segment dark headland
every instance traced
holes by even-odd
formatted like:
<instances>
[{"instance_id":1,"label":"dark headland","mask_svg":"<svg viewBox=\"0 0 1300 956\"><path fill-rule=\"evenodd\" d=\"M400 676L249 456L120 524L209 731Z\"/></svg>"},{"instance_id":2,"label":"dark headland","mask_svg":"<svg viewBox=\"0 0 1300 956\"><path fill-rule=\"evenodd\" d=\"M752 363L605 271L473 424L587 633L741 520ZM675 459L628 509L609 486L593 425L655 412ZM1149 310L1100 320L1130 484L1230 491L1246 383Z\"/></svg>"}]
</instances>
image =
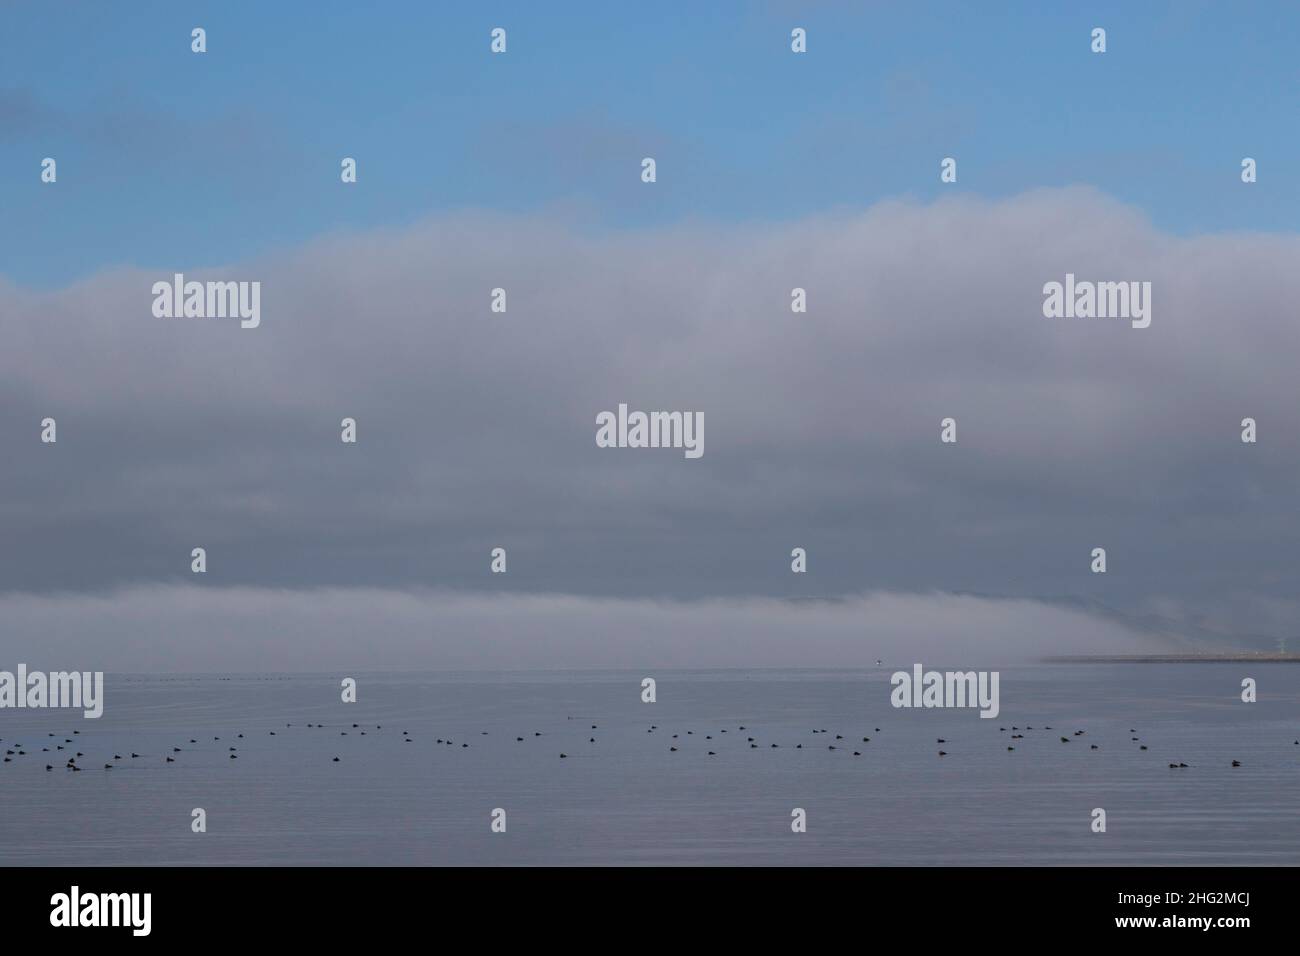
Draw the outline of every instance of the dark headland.
<instances>
[{"instance_id":1,"label":"dark headland","mask_svg":"<svg viewBox=\"0 0 1300 956\"><path fill-rule=\"evenodd\" d=\"M1086 655L1045 657L1042 661L1049 663L1230 663L1246 662L1250 663L1279 662L1300 663L1300 653L1252 652L1233 652L1227 653L1163 654L1127 655Z\"/></svg>"}]
</instances>

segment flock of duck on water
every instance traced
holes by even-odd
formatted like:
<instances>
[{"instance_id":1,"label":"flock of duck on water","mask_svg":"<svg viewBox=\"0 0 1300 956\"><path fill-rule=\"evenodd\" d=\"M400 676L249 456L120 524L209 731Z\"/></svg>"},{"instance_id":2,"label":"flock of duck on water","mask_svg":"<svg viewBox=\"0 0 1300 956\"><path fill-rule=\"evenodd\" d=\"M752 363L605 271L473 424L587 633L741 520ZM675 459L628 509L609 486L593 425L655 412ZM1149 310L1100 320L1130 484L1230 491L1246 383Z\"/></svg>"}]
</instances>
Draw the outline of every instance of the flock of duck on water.
<instances>
[{"instance_id":1,"label":"flock of duck on water","mask_svg":"<svg viewBox=\"0 0 1300 956\"><path fill-rule=\"evenodd\" d=\"M71 737L50 733L46 736L50 745L42 746L40 752L65 757L62 769L71 772L79 772L86 768L76 762L86 757L73 738L81 735L81 731L74 730ZM855 757L862 757L863 746L873 739L865 734L860 741L846 741L845 735L819 728L811 730L811 736L822 738L809 743L810 748L827 739L826 750L850 752ZM707 756L717 756L715 734L687 730L671 734L668 751L676 754L690 742L684 738L697 738L707 742L700 747L705 750ZM103 765L103 770L110 771L124 761L155 759L161 755L144 755L130 750L128 754L114 753ZM762 743L767 742L767 749L779 749L781 744L771 741L762 742L748 731L745 725L738 725L730 739L738 739L743 733L749 749L760 749ZM196 748L205 753L196 737L189 737L185 746L173 746L170 753L162 755L166 764L176 763L179 756ZM28 756L28 751L22 743L5 744L0 737L0 746L4 746L3 764L11 763L16 758ZM1033 732L1033 726L999 726L999 732L1010 734L1009 741L1025 740L1025 732ZM347 736L351 733L367 737L367 725L352 723L349 728L338 731L340 736ZM1068 736L1059 736L1060 744L1069 744L1087 734L1085 730L1075 730ZM1139 751L1148 751L1148 746L1130 727L1130 743L1137 743ZM236 760L240 754L238 746L225 744L229 760ZM435 738L437 745L454 747L457 743L450 738ZM415 742L409 731L404 730L400 732L401 742L409 744ZM326 724L311 722L304 725L310 730L326 730ZM1189 764L1180 761L1167 764L1170 769L1189 769ZM731 728L718 729L716 739L719 743ZM660 727L651 723L646 732L658 735ZM1058 733L1049 725L1042 725L1041 732ZM55 763L46 763L45 771L57 770ZM936 738L936 743L941 747L949 742L944 738ZM595 745L598 739L592 734L587 741L589 745ZM792 744L792 749L804 749L803 741ZM542 738L543 732L531 731L531 738ZM382 724L368 728L376 733L383 730ZM948 751L940 749L936 752L939 757L949 756ZM558 758L567 759L570 753L561 750ZM1100 750L1100 744L1090 743L1089 750ZM231 740L243 740L246 736L239 732ZM529 738L517 735L514 742L521 743ZM222 744L221 736L213 736L212 743ZM1005 750L1015 752L1016 744L1009 743ZM462 740L459 747L468 750L470 743ZM1241 761L1233 759L1230 766L1241 767ZM332 756L332 762L341 762L341 756ZM598 731L598 724L592 723L590 731ZM285 723L285 729L293 729L293 723ZM271 730L267 736L277 736L277 731ZM488 731L481 731L479 736L488 736ZM880 733L881 729L877 726L873 732ZM1300 746L1300 740L1296 740L1293 745Z\"/></svg>"}]
</instances>

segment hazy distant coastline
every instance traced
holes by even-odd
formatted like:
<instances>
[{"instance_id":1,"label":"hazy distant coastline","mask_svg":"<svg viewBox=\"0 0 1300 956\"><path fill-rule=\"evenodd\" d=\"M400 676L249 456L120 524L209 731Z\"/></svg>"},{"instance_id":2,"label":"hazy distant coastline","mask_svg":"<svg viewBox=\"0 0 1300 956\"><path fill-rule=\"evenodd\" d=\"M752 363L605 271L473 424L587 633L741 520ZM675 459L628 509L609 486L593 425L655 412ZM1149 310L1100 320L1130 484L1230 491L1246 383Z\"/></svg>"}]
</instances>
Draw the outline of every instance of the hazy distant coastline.
<instances>
[{"instance_id":1,"label":"hazy distant coastline","mask_svg":"<svg viewBox=\"0 0 1300 956\"><path fill-rule=\"evenodd\" d=\"M1265 663L1300 662L1300 654L1294 653L1238 652L1210 654L1177 654L1161 655L1157 654L1135 655L1084 655L1044 657L1041 661L1045 663L1085 663L1089 664L1108 663L1230 663L1234 662Z\"/></svg>"}]
</instances>

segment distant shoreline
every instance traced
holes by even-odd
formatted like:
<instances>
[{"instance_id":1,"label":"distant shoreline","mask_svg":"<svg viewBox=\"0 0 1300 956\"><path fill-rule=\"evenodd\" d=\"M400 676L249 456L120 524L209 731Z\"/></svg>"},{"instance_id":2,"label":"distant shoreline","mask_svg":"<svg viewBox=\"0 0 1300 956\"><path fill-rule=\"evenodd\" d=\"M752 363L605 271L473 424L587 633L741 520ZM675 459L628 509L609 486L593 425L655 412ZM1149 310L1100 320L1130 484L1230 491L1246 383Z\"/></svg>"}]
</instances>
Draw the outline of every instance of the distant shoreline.
<instances>
[{"instance_id":1,"label":"distant shoreline","mask_svg":"<svg viewBox=\"0 0 1300 956\"><path fill-rule=\"evenodd\" d=\"M1283 662L1300 663L1300 653L1264 653L1237 652L1220 654L1118 655L1093 655L1057 656L1042 658L1045 663L1224 663L1228 662L1239 663Z\"/></svg>"}]
</instances>

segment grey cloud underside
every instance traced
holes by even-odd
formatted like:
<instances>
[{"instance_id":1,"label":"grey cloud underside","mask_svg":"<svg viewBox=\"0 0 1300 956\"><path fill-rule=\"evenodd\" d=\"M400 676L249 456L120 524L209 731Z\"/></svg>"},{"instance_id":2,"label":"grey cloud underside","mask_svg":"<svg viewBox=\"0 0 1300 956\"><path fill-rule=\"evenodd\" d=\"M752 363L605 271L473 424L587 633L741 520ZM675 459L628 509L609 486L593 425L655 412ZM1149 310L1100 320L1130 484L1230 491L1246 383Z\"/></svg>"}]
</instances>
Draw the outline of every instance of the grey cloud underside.
<instances>
[{"instance_id":1,"label":"grey cloud underside","mask_svg":"<svg viewBox=\"0 0 1300 956\"><path fill-rule=\"evenodd\" d=\"M213 269L184 268L187 278L261 280L262 327L243 331L235 320L154 319L150 286L182 263L104 273L49 295L0 282L0 438L6 451L0 470L0 591L51 594L156 586L549 592L600 598L825 598L871 591L966 592L1111 608L1143 628L1266 644L1294 633L1300 421L1296 393L1300 242L1295 237L1238 234L1184 238L1159 233L1136 212L1088 189L1038 191L1010 200L891 204L793 223L595 234L559 221L471 214L428 221L410 230L331 237L287 255ZM1137 331L1121 320L1043 318L1041 286L1072 271L1082 279L1152 281L1153 325ZM702 411L706 454L693 462L674 450L610 450L595 446L595 415L622 402L636 409ZM488 551L508 548L509 574L489 574ZM1089 550L1107 547L1109 574L1089 574ZM209 573L189 574L190 548L208 549ZM1239 442L1242 417L1259 420L1259 445ZM809 549L809 574L790 574L793 546ZM58 445L38 442L42 417L58 419ZM939 420L957 418L959 444L940 444ZM791 287L808 289L808 315L790 313ZM338 441L343 416L358 419L358 445ZM507 288L509 313L489 312L489 291Z\"/></svg>"}]
</instances>

